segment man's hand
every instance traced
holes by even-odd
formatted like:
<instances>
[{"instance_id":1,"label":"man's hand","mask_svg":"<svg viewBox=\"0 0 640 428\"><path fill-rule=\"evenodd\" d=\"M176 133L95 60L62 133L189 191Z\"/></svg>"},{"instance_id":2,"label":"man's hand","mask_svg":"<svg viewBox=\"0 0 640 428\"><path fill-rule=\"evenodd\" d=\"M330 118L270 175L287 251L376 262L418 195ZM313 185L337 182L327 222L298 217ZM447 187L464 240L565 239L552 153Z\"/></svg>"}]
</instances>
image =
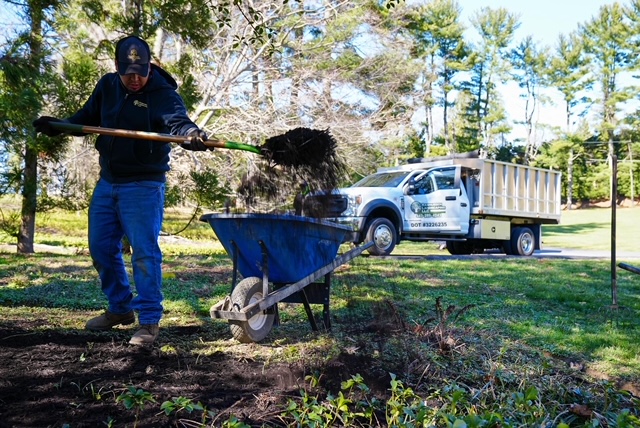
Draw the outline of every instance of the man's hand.
<instances>
[{"instance_id":1,"label":"man's hand","mask_svg":"<svg viewBox=\"0 0 640 428\"><path fill-rule=\"evenodd\" d=\"M53 137L59 135L65 131L58 130L51 126L51 122L63 122L63 120L54 117L46 116L42 116L32 122L32 124L37 132L42 133L48 136Z\"/></svg>"},{"instance_id":2,"label":"man's hand","mask_svg":"<svg viewBox=\"0 0 640 428\"><path fill-rule=\"evenodd\" d=\"M189 142L186 144L182 144L182 147L188 150L196 151L200 151L213 150L213 147L209 147L204 143L208 138L207 134L203 131L199 129L195 129L187 134Z\"/></svg>"}]
</instances>

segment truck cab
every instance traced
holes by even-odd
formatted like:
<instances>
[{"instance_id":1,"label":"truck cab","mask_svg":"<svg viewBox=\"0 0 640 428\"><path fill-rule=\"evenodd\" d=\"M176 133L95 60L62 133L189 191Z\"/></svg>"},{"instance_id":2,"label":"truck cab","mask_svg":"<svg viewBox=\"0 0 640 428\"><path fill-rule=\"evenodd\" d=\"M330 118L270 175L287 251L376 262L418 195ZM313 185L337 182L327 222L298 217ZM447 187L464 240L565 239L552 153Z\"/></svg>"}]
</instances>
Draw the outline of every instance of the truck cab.
<instances>
[{"instance_id":1,"label":"truck cab","mask_svg":"<svg viewBox=\"0 0 640 428\"><path fill-rule=\"evenodd\" d=\"M415 230L422 232L431 231L435 233L450 234L458 234L467 235L469 228L469 217L470 209L468 196L460 178L461 174L461 166L435 168L427 171L420 171L412 173L403 189L404 199L403 231L408 234Z\"/></svg>"},{"instance_id":2,"label":"truck cab","mask_svg":"<svg viewBox=\"0 0 640 428\"><path fill-rule=\"evenodd\" d=\"M433 240L435 236L447 238L465 236L469 230L469 197L461 180L461 166L447 166L424 170L420 169L416 170L382 171L368 176L349 187L340 189L329 195L317 195L309 197L305 200L305 214L324 218L348 226L354 230L352 240L357 243L373 240L376 244L368 251L375 255L387 255L391 253L403 235L414 240L422 240L429 233L429 240Z\"/></svg>"}]
</instances>

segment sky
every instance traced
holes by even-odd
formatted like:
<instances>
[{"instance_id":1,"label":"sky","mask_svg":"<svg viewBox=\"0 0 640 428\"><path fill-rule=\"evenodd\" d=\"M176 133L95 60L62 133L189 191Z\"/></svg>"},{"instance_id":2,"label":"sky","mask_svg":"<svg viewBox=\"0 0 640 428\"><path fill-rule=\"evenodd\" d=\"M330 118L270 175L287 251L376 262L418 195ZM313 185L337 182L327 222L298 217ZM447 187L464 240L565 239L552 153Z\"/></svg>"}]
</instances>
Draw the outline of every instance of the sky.
<instances>
[{"instance_id":1,"label":"sky","mask_svg":"<svg viewBox=\"0 0 640 428\"><path fill-rule=\"evenodd\" d=\"M502 7L519 16L521 24L515 35L517 41L529 35L533 36L534 40L553 47L560 33L567 34L578 29L578 25L589 21L598 14L600 7L609 4L613 4L615 0L485 0L457 0L462 10L462 21L470 28L469 18L477 11L484 7L498 8ZM627 4L627 1L620 1L621 4Z\"/></svg>"},{"instance_id":2,"label":"sky","mask_svg":"<svg viewBox=\"0 0 640 428\"><path fill-rule=\"evenodd\" d=\"M580 24L585 24L598 15L601 7L616 2L614 0L470 0L457 0L462 10L462 21L467 27L469 41L477 38L477 33L473 30L469 19L483 7L497 8L502 7L519 16L520 26L515 33L515 43L530 35L541 46L546 45L554 49L560 34L568 34L578 29ZM542 108L539 112L539 122L555 126L563 126L564 118L564 112L556 91L544 91L548 95L558 101L555 106L550 105ZM514 84L502 90L503 97L507 111L512 119L522 119L517 115L524 115L523 101L517 97L518 87ZM524 138L524 130L515 128L511 135L513 139ZM625 6L629 1L618 1ZM539 135L541 139L546 139L547 135Z\"/></svg>"},{"instance_id":3,"label":"sky","mask_svg":"<svg viewBox=\"0 0 640 428\"><path fill-rule=\"evenodd\" d=\"M3 43L6 39L8 37L13 35L16 24L19 20L16 14L16 9L15 7L4 2L0 2L2 5L0 8L0 43Z\"/></svg>"}]
</instances>

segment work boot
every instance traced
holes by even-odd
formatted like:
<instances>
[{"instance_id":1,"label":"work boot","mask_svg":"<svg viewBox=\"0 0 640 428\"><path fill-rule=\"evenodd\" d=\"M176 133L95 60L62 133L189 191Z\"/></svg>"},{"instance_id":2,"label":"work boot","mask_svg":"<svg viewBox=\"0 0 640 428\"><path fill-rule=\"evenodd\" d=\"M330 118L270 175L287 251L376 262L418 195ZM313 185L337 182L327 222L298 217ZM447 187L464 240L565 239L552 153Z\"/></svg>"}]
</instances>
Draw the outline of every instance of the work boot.
<instances>
[{"instance_id":1,"label":"work boot","mask_svg":"<svg viewBox=\"0 0 640 428\"><path fill-rule=\"evenodd\" d=\"M133 336L129 342L130 344L135 345L148 345L153 344L157 337L159 333L159 326L156 324L142 324L139 329Z\"/></svg>"},{"instance_id":2,"label":"work boot","mask_svg":"<svg viewBox=\"0 0 640 428\"><path fill-rule=\"evenodd\" d=\"M93 331L103 331L108 330L117 325L127 325L135 322L135 315L133 311L130 311L124 314L114 314L107 310L101 315L88 320L85 326L85 329Z\"/></svg>"}]
</instances>

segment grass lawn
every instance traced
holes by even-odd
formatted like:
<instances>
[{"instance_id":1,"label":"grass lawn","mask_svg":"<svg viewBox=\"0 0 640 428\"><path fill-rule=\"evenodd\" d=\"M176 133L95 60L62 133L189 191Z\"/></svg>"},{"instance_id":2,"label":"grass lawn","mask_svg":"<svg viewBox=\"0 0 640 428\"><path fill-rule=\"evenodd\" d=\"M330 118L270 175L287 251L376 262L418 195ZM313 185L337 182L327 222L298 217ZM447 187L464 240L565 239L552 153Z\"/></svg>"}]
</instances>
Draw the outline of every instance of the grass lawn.
<instances>
[{"instance_id":1,"label":"grass lawn","mask_svg":"<svg viewBox=\"0 0 640 428\"><path fill-rule=\"evenodd\" d=\"M249 348L252 360L305 361L323 365L342 353L366 356L374 368L393 373L417 389L428 380L430 391L453 383L476 398L490 392L491 400L468 401L468 409L510 409L532 417L533 425L522 424L513 426L542 426L533 413L563 415L576 399L575 390L589 391L593 407L606 406L615 414L610 392L623 386L640 394L640 276L620 270L617 284L618 308L611 308L610 263L606 260L560 260L512 257L498 258L475 256L460 258L429 257L383 258L361 256L336 269L331 292L332 335L311 335L302 305L284 304L280 310L281 325L270 333L266 344ZM81 329L88 313L101 310L105 304L86 250L86 214L61 212L39 217L37 242L81 248L76 254L58 255L43 253L30 256L0 253L0 318L6 322L34 318L42 325ZM163 327L211 324L212 335L195 343L186 343L177 336L171 348L201 355L230 355L241 360L247 358L247 347L231 343L227 322L209 318L209 308L228 294L231 262L208 225L197 221L185 232L191 240L163 240L165 309ZM564 212L561 225L544 227L545 246L608 250L610 210L596 209ZM636 251L632 244L640 234L637 209L618 210L619 251ZM178 230L188 221L189 213L168 211L165 229ZM446 255L431 244L408 243L406 248ZM518 395L534 388L540 399L518 405ZM616 406L625 401L617 395ZM386 334L401 325L391 337Z\"/></svg>"},{"instance_id":2,"label":"grass lawn","mask_svg":"<svg viewBox=\"0 0 640 428\"><path fill-rule=\"evenodd\" d=\"M612 210L608 208L591 208L578 210L562 211L561 224L543 226L543 246L553 248L569 248L591 250L605 250L610 251L612 239ZM637 242L640 238L640 207L628 208L616 208L616 231L615 235L616 251L623 252L639 252Z\"/></svg>"}]
</instances>

